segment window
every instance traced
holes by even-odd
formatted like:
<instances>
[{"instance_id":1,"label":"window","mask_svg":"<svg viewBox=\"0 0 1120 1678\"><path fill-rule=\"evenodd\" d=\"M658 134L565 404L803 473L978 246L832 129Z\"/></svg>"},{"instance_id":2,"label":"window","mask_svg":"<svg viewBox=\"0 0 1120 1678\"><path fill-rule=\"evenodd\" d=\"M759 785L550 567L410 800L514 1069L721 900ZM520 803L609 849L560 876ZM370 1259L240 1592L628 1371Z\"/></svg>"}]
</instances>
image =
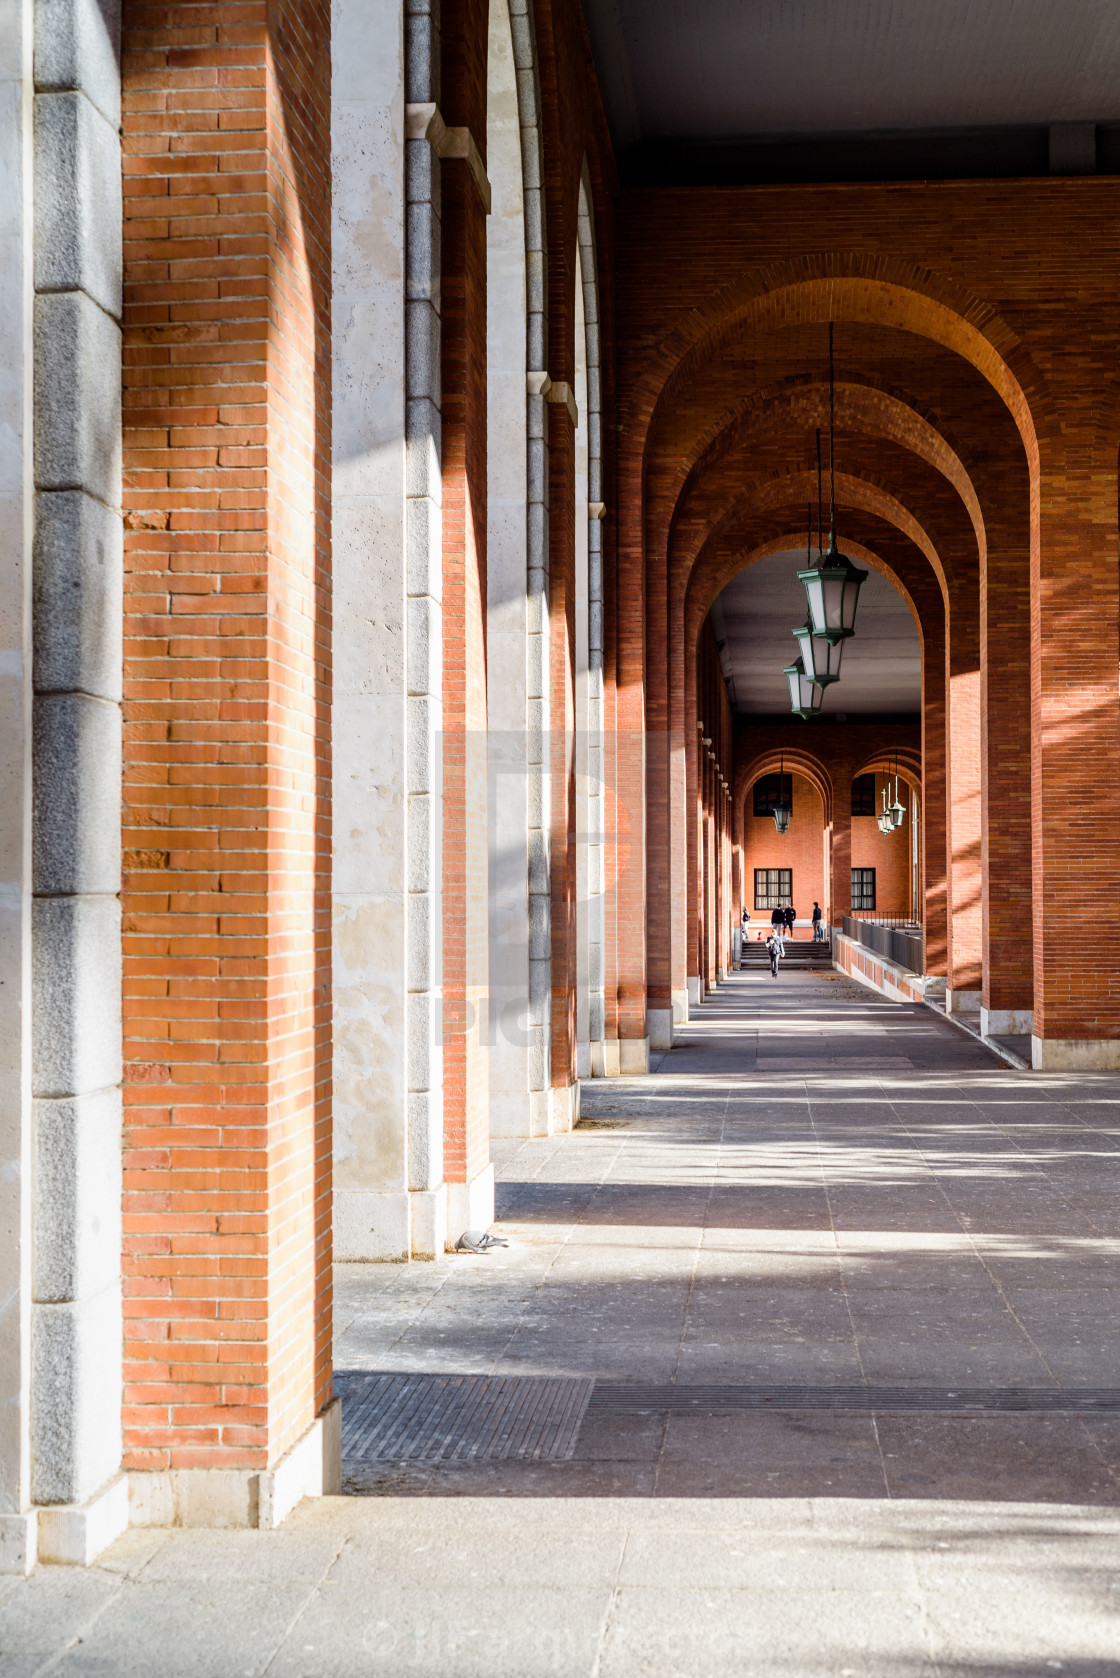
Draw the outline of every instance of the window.
<instances>
[{"instance_id":1,"label":"window","mask_svg":"<svg viewBox=\"0 0 1120 1678\"><path fill-rule=\"evenodd\" d=\"M772 816L775 804L780 795L784 795L784 801L792 811L792 774L782 774L775 773L762 777L754 783L753 813L757 817Z\"/></svg>"},{"instance_id":2,"label":"window","mask_svg":"<svg viewBox=\"0 0 1120 1678\"><path fill-rule=\"evenodd\" d=\"M754 897L756 910L770 910L784 905L792 901L792 870L787 868L754 869Z\"/></svg>"},{"instance_id":3,"label":"window","mask_svg":"<svg viewBox=\"0 0 1120 1678\"><path fill-rule=\"evenodd\" d=\"M875 806L875 773L869 773L854 778L851 787L851 816L856 817L873 817L877 814Z\"/></svg>"},{"instance_id":4,"label":"window","mask_svg":"<svg viewBox=\"0 0 1120 1678\"><path fill-rule=\"evenodd\" d=\"M853 867L851 871L851 906L853 911L874 911L876 907L876 870L872 868L857 868Z\"/></svg>"}]
</instances>

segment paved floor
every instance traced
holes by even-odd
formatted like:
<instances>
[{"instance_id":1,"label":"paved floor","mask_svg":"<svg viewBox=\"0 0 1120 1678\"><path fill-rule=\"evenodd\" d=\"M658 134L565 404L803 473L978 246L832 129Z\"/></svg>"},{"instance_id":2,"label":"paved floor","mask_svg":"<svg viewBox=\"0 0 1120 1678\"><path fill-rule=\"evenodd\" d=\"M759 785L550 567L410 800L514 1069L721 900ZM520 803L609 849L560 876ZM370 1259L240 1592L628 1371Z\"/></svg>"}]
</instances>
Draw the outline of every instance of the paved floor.
<instances>
[{"instance_id":1,"label":"paved floor","mask_svg":"<svg viewBox=\"0 0 1120 1678\"><path fill-rule=\"evenodd\" d=\"M279 1534L129 1533L94 1570L43 1569L30 1581L0 1581L0 1673L321 1674L570 1674L585 1678L958 1674L1120 1674L1120 1353L1110 1307L1120 1272L1120 1077L1018 1074L930 1011L886 1003L840 976L733 977L650 1078L584 1087L584 1122L573 1136L509 1146L500 1160L499 1227L510 1247L429 1267L343 1267L337 1289L337 1363L348 1418L347 1497L303 1506ZM390 1390L399 1426L377 1441Z\"/></svg>"}]
</instances>

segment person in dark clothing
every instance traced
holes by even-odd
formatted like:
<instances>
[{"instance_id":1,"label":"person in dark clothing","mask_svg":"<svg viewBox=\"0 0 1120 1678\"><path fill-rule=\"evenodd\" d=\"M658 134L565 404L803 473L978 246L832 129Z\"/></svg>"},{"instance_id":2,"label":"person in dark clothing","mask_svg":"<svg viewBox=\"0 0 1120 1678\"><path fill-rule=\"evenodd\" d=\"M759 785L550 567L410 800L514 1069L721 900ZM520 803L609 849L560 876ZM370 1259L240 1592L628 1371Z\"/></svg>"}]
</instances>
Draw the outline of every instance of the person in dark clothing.
<instances>
[{"instance_id":1,"label":"person in dark clothing","mask_svg":"<svg viewBox=\"0 0 1120 1678\"><path fill-rule=\"evenodd\" d=\"M796 918L796 912L791 902L785 909L785 925L788 936L793 938Z\"/></svg>"},{"instance_id":2,"label":"person in dark clothing","mask_svg":"<svg viewBox=\"0 0 1120 1678\"><path fill-rule=\"evenodd\" d=\"M778 965L782 952L782 946L777 927L776 926L766 943L769 956L772 977L776 979L778 975Z\"/></svg>"},{"instance_id":3,"label":"person in dark clothing","mask_svg":"<svg viewBox=\"0 0 1120 1678\"><path fill-rule=\"evenodd\" d=\"M818 902L814 901L812 920L814 941L823 941L822 920L822 913Z\"/></svg>"},{"instance_id":4,"label":"person in dark clothing","mask_svg":"<svg viewBox=\"0 0 1120 1678\"><path fill-rule=\"evenodd\" d=\"M772 926L772 935L781 945L785 935L785 919L784 908L779 906L773 909L771 918Z\"/></svg>"}]
</instances>

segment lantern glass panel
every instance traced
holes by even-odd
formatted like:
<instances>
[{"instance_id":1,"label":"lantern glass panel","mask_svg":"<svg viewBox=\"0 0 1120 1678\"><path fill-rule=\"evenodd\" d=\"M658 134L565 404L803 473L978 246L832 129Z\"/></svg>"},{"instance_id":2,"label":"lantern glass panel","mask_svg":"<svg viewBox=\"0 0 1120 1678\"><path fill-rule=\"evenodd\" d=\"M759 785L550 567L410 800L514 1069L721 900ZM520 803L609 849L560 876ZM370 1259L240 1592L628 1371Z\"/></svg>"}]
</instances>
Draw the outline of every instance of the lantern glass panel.
<instances>
[{"instance_id":1,"label":"lantern glass panel","mask_svg":"<svg viewBox=\"0 0 1120 1678\"><path fill-rule=\"evenodd\" d=\"M826 629L824 594L821 573L817 567L797 573L805 588L811 625L814 632L821 632Z\"/></svg>"},{"instance_id":2,"label":"lantern glass panel","mask_svg":"<svg viewBox=\"0 0 1120 1678\"><path fill-rule=\"evenodd\" d=\"M802 664L805 670L816 685L823 688L839 679L843 645L843 640L832 637L818 637L813 634L811 624L807 624L792 631L799 646Z\"/></svg>"},{"instance_id":3,"label":"lantern glass panel","mask_svg":"<svg viewBox=\"0 0 1120 1678\"><path fill-rule=\"evenodd\" d=\"M804 719L819 712L823 691L805 671L801 659L797 658L791 666L785 667L784 672L790 685L791 711Z\"/></svg>"}]
</instances>

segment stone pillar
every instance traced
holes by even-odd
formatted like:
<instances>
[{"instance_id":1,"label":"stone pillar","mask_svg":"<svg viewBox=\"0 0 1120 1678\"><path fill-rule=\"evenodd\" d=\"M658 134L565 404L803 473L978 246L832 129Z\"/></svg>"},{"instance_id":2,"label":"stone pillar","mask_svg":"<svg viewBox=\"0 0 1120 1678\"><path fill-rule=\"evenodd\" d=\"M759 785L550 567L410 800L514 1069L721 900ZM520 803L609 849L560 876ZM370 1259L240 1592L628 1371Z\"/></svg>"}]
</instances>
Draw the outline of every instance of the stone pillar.
<instances>
[{"instance_id":1,"label":"stone pillar","mask_svg":"<svg viewBox=\"0 0 1120 1678\"><path fill-rule=\"evenodd\" d=\"M490 964L489 985L490 1118L494 1134L513 1137L533 1135L531 1079L529 860L528 610L527 276L524 183L516 74L508 6L499 0L490 7L487 83L487 171L492 197L487 234L487 601Z\"/></svg>"},{"instance_id":2,"label":"stone pillar","mask_svg":"<svg viewBox=\"0 0 1120 1678\"><path fill-rule=\"evenodd\" d=\"M31 76L34 19L31 0L6 8L0 46L0 204L0 431L4 441L0 493L0 539L4 561L0 569L0 764L5 792L0 805L0 1232L0 1543L0 1572L28 1572L36 1560L37 1517L31 1507L30 1418L32 1285L31 960L32 665L31 578L34 510L32 328L33 163Z\"/></svg>"},{"instance_id":3,"label":"stone pillar","mask_svg":"<svg viewBox=\"0 0 1120 1678\"><path fill-rule=\"evenodd\" d=\"M121 186L119 32L117 19L89 0L41 0L36 16L35 187L35 416L36 420L34 886L35 1245L32 1402L32 1491L40 1505L39 1550L42 1557L86 1563L128 1523L127 1487L121 1478L121 909L121 658L122 588L121 459Z\"/></svg>"}]
</instances>

